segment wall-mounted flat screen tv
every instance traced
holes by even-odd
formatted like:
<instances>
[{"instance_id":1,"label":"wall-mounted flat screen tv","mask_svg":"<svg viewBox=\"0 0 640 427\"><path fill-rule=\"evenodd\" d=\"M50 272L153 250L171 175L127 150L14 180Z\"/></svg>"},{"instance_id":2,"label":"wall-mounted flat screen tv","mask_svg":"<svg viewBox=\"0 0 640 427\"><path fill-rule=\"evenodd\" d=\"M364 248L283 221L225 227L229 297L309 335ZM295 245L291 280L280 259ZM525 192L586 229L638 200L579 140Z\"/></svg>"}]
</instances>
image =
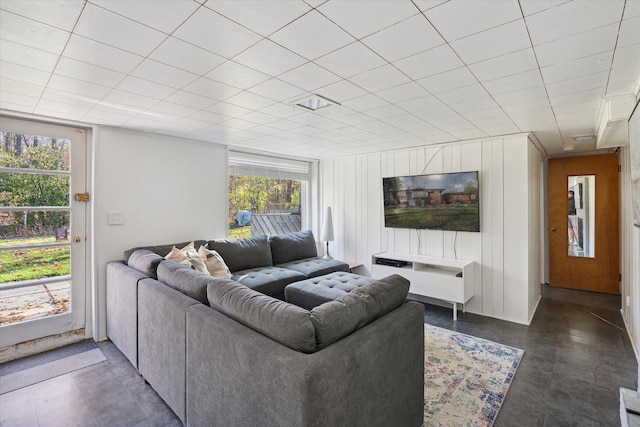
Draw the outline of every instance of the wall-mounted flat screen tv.
<instances>
[{"instance_id":1,"label":"wall-mounted flat screen tv","mask_svg":"<svg viewBox=\"0 0 640 427\"><path fill-rule=\"evenodd\" d=\"M480 232L478 171L390 177L383 178L383 194L385 227L397 228L425 229Z\"/></svg>"}]
</instances>

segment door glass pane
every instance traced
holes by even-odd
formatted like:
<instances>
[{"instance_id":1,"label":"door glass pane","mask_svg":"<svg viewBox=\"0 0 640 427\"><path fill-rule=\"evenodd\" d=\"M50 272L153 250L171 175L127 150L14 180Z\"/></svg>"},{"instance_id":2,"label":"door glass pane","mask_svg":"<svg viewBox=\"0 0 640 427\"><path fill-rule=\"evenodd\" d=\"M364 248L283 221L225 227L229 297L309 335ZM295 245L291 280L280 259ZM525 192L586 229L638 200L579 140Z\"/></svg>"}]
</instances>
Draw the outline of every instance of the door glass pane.
<instances>
[{"instance_id":1,"label":"door glass pane","mask_svg":"<svg viewBox=\"0 0 640 427\"><path fill-rule=\"evenodd\" d=\"M583 257L593 258L595 253L595 175L584 175L580 176L568 176L568 256Z\"/></svg>"},{"instance_id":2,"label":"door glass pane","mask_svg":"<svg viewBox=\"0 0 640 427\"><path fill-rule=\"evenodd\" d=\"M69 231L71 222L70 195L70 160L71 140L59 139L42 136L26 135L0 131L0 325L13 323L70 312L70 287L71 251Z\"/></svg>"}]
</instances>

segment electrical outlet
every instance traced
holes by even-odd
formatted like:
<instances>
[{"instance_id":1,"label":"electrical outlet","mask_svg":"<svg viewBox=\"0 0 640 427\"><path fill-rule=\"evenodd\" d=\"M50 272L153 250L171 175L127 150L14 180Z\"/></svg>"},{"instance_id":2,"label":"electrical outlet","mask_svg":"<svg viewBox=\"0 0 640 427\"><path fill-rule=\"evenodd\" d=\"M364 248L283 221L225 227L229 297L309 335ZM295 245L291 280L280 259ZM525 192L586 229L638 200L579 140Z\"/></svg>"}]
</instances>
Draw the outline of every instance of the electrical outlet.
<instances>
[{"instance_id":1,"label":"electrical outlet","mask_svg":"<svg viewBox=\"0 0 640 427\"><path fill-rule=\"evenodd\" d=\"M112 212L108 212L108 224L111 225L120 225L124 224L124 216L122 212L114 211L110 211Z\"/></svg>"}]
</instances>

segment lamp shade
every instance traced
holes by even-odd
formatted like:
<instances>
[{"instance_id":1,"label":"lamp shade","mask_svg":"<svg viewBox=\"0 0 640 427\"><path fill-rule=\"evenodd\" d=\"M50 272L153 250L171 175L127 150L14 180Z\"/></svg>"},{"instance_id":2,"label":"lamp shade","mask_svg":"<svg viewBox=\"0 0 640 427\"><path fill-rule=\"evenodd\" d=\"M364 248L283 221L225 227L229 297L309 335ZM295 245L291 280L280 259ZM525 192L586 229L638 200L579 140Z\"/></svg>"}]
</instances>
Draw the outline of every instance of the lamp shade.
<instances>
[{"instance_id":1,"label":"lamp shade","mask_svg":"<svg viewBox=\"0 0 640 427\"><path fill-rule=\"evenodd\" d=\"M324 215L322 231L321 236L321 241L334 241L334 233L332 217L332 212L331 207L326 207Z\"/></svg>"}]
</instances>

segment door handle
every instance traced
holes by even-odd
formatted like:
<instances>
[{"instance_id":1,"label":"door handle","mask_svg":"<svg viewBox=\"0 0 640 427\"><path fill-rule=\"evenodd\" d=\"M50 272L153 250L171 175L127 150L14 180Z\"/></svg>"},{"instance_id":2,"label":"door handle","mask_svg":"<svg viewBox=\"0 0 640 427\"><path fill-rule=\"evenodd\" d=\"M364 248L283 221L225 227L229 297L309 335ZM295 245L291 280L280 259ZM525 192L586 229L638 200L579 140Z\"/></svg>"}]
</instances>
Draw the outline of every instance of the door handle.
<instances>
[{"instance_id":1,"label":"door handle","mask_svg":"<svg viewBox=\"0 0 640 427\"><path fill-rule=\"evenodd\" d=\"M81 238L80 236L76 236L73 238L73 242L75 243L79 243L81 242Z\"/></svg>"},{"instance_id":2,"label":"door handle","mask_svg":"<svg viewBox=\"0 0 640 427\"><path fill-rule=\"evenodd\" d=\"M556 231L556 227L551 227L551 231L555 232Z\"/></svg>"}]
</instances>

